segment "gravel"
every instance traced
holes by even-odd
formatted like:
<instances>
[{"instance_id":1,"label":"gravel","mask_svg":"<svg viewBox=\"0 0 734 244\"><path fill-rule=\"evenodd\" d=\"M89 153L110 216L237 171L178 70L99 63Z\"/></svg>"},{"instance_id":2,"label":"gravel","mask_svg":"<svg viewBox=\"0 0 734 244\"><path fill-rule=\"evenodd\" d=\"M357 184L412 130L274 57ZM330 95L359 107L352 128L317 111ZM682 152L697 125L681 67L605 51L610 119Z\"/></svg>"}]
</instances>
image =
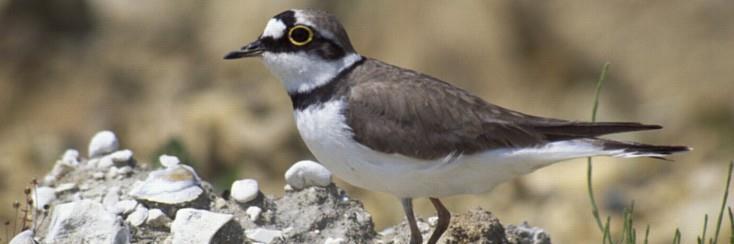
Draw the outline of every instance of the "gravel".
<instances>
[{"instance_id":1,"label":"gravel","mask_svg":"<svg viewBox=\"0 0 734 244\"><path fill-rule=\"evenodd\" d=\"M13 243L36 240L40 243L241 243L245 242L268 243L407 243L409 230L405 222L379 232L375 231L371 216L359 201L352 198L331 182L331 173L318 163L311 161L301 161L293 165L286 174L287 185L283 196L277 198L259 191L256 181L249 179L237 181L232 184L230 198L226 199L213 192L210 184L197 176L196 171L173 156L160 156L162 168L142 167L132 162L132 152L117 151L117 140L111 132L99 132L90 144L91 159L81 158L70 149L46 176L53 181L44 183L35 191L40 193L38 201L49 205L51 220L39 221L35 230L19 233ZM478 209L453 216L451 225L442 239L442 243L515 243L546 244L551 242L549 236L543 229L525 224L505 227L488 211ZM107 177L98 168L99 160L117 152L125 152L118 159L128 159L124 166L117 169L117 177ZM427 239L436 222L435 216L428 221L419 218L419 227ZM54 198L40 199L45 193L54 194ZM124 167L124 175L118 172Z\"/></svg>"}]
</instances>

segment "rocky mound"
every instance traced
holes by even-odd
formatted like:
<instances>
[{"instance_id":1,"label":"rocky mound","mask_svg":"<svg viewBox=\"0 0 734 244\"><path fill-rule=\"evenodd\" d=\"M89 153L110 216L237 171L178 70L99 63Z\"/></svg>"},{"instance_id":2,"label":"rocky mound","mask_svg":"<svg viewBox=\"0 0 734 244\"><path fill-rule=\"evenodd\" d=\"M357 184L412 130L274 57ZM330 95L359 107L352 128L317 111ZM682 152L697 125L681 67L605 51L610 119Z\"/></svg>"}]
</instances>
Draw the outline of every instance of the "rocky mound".
<instances>
[{"instance_id":1,"label":"rocky mound","mask_svg":"<svg viewBox=\"0 0 734 244\"><path fill-rule=\"evenodd\" d=\"M182 163L174 156L163 155L159 159L161 167L155 167L137 162L131 150L119 150L117 139L112 132L104 131L97 134L90 142L88 158L82 158L76 150L68 150L32 192L34 214L32 228L18 234L10 243L252 243L407 243L409 232L405 222L376 233L371 216L358 201L353 199L331 182L331 173L319 164L311 161L302 161L295 164L286 173L285 195L277 199L259 191L257 182L250 179L236 181L225 195L216 194L209 183L199 178L194 169ZM478 209L455 216L443 239L444 243L550 243L550 238L542 229L524 225L504 227L490 212ZM426 221L419 219L419 227L427 238L437 219L432 217Z\"/></svg>"}]
</instances>

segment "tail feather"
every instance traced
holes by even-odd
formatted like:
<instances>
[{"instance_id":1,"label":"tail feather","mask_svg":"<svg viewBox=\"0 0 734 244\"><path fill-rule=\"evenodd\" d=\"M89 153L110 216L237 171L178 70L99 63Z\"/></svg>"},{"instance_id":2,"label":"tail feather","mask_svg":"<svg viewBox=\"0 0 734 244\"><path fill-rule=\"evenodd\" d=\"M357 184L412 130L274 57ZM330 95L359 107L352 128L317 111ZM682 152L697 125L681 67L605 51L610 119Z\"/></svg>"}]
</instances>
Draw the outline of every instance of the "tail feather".
<instances>
[{"instance_id":1,"label":"tail feather","mask_svg":"<svg viewBox=\"0 0 734 244\"><path fill-rule=\"evenodd\" d=\"M653 145L630 142L624 142L602 139L597 139L596 142L602 149L611 155L609 156L626 158L635 157L648 157L661 159L665 159L664 157L672 154L684 152L692 150L690 147L684 146Z\"/></svg>"},{"instance_id":2,"label":"tail feather","mask_svg":"<svg viewBox=\"0 0 734 244\"><path fill-rule=\"evenodd\" d=\"M650 125L632 122L570 122L572 123L552 124L545 124L534 127L535 130L545 135L549 139L553 141L560 140L565 140L579 138L591 138L609 134L637 131L661 129L663 127L659 125Z\"/></svg>"}]
</instances>

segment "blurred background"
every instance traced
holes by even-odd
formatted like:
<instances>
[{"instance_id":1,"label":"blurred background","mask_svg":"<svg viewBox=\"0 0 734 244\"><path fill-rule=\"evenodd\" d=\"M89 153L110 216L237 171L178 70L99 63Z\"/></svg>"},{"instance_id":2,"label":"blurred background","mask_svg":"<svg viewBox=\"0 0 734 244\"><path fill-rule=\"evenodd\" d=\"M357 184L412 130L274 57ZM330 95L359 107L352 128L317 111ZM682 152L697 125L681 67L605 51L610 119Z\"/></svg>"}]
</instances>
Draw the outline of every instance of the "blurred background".
<instances>
[{"instance_id":1,"label":"blurred background","mask_svg":"<svg viewBox=\"0 0 734 244\"><path fill-rule=\"evenodd\" d=\"M22 198L22 191L31 178L45 175L67 147L86 153L87 141L97 131L110 128L120 136L122 147L132 149L140 162L153 162L161 152L174 153L184 158L205 178L225 190L235 178L257 178L266 194L283 195L283 172L296 160L312 158L295 130L289 98L278 80L257 60L223 61L222 56L258 37L269 17L289 8L315 8L329 10L341 19L359 53L426 73L458 85L494 103L536 115L582 120L589 120L595 83L604 62L612 65L600 99L599 121L636 121L665 125L664 130L620 135L611 138L659 144L686 144L696 151L674 157L675 162L647 159L626 160L602 158L595 160L594 185L603 215L614 215L613 226L619 227L621 210L634 199L638 229L650 224L653 243L670 243L676 227L680 227L686 244L694 241L703 224L703 216L717 214L723 192L727 164L734 156L734 1L616 1L397 1L164 1L0 0L0 219L12 219L11 201ZM576 160L551 166L502 185L486 195L449 197L446 203L456 214L478 206L493 211L504 224L527 222L547 229L556 243L596 243L601 237L593 221L585 183L586 160ZM380 229L398 222L404 217L398 201L389 195L357 189L339 181L339 185L364 203ZM418 215L425 217L435 214L428 201L418 200Z\"/></svg>"}]
</instances>

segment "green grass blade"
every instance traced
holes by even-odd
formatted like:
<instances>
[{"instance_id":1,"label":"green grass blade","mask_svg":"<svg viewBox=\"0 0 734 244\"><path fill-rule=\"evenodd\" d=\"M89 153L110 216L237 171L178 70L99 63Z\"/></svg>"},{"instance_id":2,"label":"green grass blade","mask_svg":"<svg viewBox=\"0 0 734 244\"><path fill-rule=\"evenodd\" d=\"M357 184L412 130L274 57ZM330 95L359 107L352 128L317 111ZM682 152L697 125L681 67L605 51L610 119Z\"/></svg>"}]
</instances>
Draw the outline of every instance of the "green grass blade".
<instances>
[{"instance_id":1,"label":"green grass blade","mask_svg":"<svg viewBox=\"0 0 734 244\"><path fill-rule=\"evenodd\" d=\"M678 228L676 228L676 229L672 243L675 244L680 244L681 238L681 234Z\"/></svg>"},{"instance_id":2,"label":"green grass blade","mask_svg":"<svg viewBox=\"0 0 734 244\"><path fill-rule=\"evenodd\" d=\"M646 227L644 242L644 244L648 244L650 230L650 226L649 223Z\"/></svg>"},{"instance_id":3,"label":"green grass blade","mask_svg":"<svg viewBox=\"0 0 734 244\"><path fill-rule=\"evenodd\" d=\"M715 244L718 243L718 239L722 221L723 219L724 210L727 203L732 175L732 171L734 166L734 161L732 161L729 165L729 170L727 176L726 186L724 191L724 195L718 218L714 237L713 238L713 242L711 242Z\"/></svg>"},{"instance_id":4,"label":"green grass blade","mask_svg":"<svg viewBox=\"0 0 734 244\"><path fill-rule=\"evenodd\" d=\"M705 244L707 228L708 218L708 214L705 214L704 221L704 223L702 233L700 237L698 239L698 243L701 244Z\"/></svg>"},{"instance_id":5,"label":"green grass blade","mask_svg":"<svg viewBox=\"0 0 734 244\"><path fill-rule=\"evenodd\" d=\"M635 244L636 242L636 231L633 226L634 201L633 201L630 206L629 208L625 208L624 213L623 233L622 234L621 242L629 244Z\"/></svg>"},{"instance_id":6,"label":"green grass blade","mask_svg":"<svg viewBox=\"0 0 734 244\"><path fill-rule=\"evenodd\" d=\"M602 229L603 235L602 240L604 244L614 244L611 238L610 227L610 225L611 217L608 216L606 220L606 224L604 225L603 230Z\"/></svg>"},{"instance_id":7,"label":"green grass blade","mask_svg":"<svg viewBox=\"0 0 734 244\"><path fill-rule=\"evenodd\" d=\"M600 75L596 85L594 101L592 111L592 122L595 122L596 120L597 113L599 101L599 97L603 83L606 78L608 70L610 64L608 62L603 65L601 74Z\"/></svg>"},{"instance_id":8,"label":"green grass blade","mask_svg":"<svg viewBox=\"0 0 734 244\"><path fill-rule=\"evenodd\" d=\"M734 243L734 215L732 212L731 207L727 207L730 221L730 243Z\"/></svg>"},{"instance_id":9,"label":"green grass blade","mask_svg":"<svg viewBox=\"0 0 734 244\"><path fill-rule=\"evenodd\" d=\"M592 160L590 156L587 160L587 187L590 200L592 208L592 214L595 220L598 227L602 233L605 233L605 228L602 224L597 203L596 202L592 186ZM600 93L603 82L606 78L607 70L608 72L609 63L605 63L603 66L602 71L596 85L594 100L592 110L592 122L596 122L596 116L598 108L599 98Z\"/></svg>"}]
</instances>

